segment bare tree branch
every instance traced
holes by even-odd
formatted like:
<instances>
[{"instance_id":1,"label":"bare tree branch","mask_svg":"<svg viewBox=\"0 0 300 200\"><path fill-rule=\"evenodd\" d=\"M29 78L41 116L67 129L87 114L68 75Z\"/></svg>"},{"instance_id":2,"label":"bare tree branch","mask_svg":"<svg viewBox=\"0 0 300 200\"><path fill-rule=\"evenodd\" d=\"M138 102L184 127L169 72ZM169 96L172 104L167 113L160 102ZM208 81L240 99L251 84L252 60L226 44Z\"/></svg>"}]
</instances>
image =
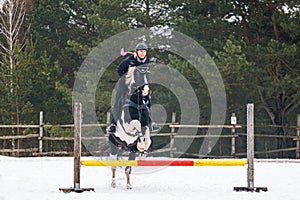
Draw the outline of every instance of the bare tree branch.
<instances>
[{"instance_id":1,"label":"bare tree branch","mask_svg":"<svg viewBox=\"0 0 300 200\"><path fill-rule=\"evenodd\" d=\"M296 93L292 98L292 99L288 105L286 106L284 110L285 110L286 114L288 114L295 109L300 105L299 99L300 97L300 93Z\"/></svg>"},{"instance_id":2,"label":"bare tree branch","mask_svg":"<svg viewBox=\"0 0 300 200\"><path fill-rule=\"evenodd\" d=\"M4 56L5 57L9 56L8 55L0 51L0 54Z\"/></svg>"},{"instance_id":3,"label":"bare tree branch","mask_svg":"<svg viewBox=\"0 0 300 200\"><path fill-rule=\"evenodd\" d=\"M1 13L0 14L0 35L2 35L4 40L5 40L5 43L1 43L0 48L1 54L6 56L10 62L11 69L14 65L13 61L14 59L14 51L17 44L20 44L22 49L26 40L25 41L25 36L22 38L20 38L22 25L24 21L26 12L25 8L25 4L24 1L16 0L6 0L3 5L3 8ZM19 43L22 42L21 44Z\"/></svg>"},{"instance_id":4,"label":"bare tree branch","mask_svg":"<svg viewBox=\"0 0 300 200\"><path fill-rule=\"evenodd\" d=\"M10 51L1 43L0 44L0 48L1 48L6 52ZM0 50L0 53L4 53L5 52L1 52Z\"/></svg>"},{"instance_id":5,"label":"bare tree branch","mask_svg":"<svg viewBox=\"0 0 300 200\"><path fill-rule=\"evenodd\" d=\"M13 15L14 17L17 16L17 17L16 21L14 18L13 20L15 23L15 25L13 29L12 34L15 35L15 33L19 33L21 27L23 23L25 17L24 2L20 2L22 3L17 4L17 6L15 10L14 11Z\"/></svg>"}]
</instances>

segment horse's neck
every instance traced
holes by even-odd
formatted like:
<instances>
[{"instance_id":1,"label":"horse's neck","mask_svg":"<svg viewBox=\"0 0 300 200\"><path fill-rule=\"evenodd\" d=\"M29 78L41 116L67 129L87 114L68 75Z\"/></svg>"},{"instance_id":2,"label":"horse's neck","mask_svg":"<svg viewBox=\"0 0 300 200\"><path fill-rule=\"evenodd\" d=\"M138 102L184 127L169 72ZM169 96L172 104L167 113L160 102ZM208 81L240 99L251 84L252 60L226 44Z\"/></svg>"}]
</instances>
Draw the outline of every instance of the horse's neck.
<instances>
[{"instance_id":1,"label":"horse's neck","mask_svg":"<svg viewBox=\"0 0 300 200\"><path fill-rule=\"evenodd\" d=\"M125 84L126 84L128 88L128 92L131 93L132 93L132 86L134 82L134 72L136 68L137 67L129 67L127 72L125 76Z\"/></svg>"}]
</instances>

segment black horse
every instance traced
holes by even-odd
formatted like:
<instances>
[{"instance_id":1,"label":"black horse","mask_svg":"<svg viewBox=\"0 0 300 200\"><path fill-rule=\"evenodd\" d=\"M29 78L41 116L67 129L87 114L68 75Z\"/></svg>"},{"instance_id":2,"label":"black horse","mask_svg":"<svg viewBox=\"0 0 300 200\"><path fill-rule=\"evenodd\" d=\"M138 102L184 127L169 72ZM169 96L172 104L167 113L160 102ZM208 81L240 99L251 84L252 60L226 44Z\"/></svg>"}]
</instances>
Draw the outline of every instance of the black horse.
<instances>
[{"instance_id":1,"label":"black horse","mask_svg":"<svg viewBox=\"0 0 300 200\"><path fill-rule=\"evenodd\" d=\"M150 117L149 110L150 105L149 104L149 80L150 72L148 66L140 66L136 67L130 67L125 77L125 83L127 86L127 97L123 103L122 106L121 112L117 120L116 133L109 133L110 155L110 160L117 160L120 153L120 151L126 150L129 151L129 160L135 160L137 152L144 153L146 152L151 144L149 124ZM127 190L132 188L130 181L131 167L127 166L125 169L125 173L127 178ZM111 186L116 188L116 181L115 177L116 167L112 167L112 181Z\"/></svg>"}]
</instances>

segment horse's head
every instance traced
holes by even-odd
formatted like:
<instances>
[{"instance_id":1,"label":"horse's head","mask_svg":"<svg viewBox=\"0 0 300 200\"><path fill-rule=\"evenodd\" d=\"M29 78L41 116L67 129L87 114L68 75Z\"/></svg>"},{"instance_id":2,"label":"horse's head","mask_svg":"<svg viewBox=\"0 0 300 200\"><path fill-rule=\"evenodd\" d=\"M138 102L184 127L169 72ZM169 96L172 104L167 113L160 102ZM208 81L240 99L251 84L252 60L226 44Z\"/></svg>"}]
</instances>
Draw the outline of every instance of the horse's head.
<instances>
[{"instance_id":1,"label":"horse's head","mask_svg":"<svg viewBox=\"0 0 300 200\"><path fill-rule=\"evenodd\" d=\"M144 66L130 67L129 68L125 79L128 87L129 94L131 95L138 92L139 93L140 93L144 96L148 95L149 93L150 87L149 89L150 70L148 65L142 65Z\"/></svg>"}]
</instances>

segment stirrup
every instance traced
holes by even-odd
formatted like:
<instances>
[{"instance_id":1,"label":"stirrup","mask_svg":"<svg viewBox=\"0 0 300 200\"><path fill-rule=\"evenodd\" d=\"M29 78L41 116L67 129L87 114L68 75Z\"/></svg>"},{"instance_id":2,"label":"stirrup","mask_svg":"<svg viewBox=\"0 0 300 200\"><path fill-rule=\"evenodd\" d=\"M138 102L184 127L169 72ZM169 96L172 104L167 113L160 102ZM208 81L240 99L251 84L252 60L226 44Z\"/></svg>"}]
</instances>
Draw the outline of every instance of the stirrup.
<instances>
[{"instance_id":1,"label":"stirrup","mask_svg":"<svg viewBox=\"0 0 300 200\"><path fill-rule=\"evenodd\" d=\"M156 133L160 131L161 130L161 126L159 126L154 122L150 125L149 129L150 127L150 132L152 133Z\"/></svg>"}]
</instances>

